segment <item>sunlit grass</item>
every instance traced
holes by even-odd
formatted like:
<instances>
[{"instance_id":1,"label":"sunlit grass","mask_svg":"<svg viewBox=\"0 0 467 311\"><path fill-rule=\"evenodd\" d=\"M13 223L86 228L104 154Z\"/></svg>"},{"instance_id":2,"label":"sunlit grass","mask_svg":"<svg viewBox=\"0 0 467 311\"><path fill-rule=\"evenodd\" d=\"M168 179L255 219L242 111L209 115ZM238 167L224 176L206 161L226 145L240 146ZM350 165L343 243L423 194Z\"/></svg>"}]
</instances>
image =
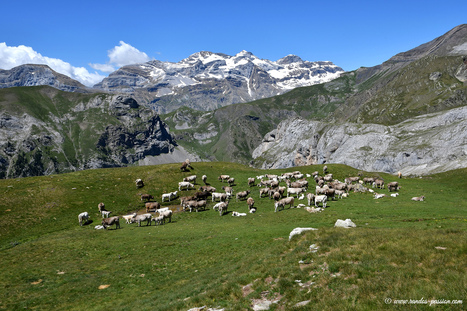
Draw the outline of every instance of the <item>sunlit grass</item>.
<instances>
[{"instance_id":1,"label":"sunlit grass","mask_svg":"<svg viewBox=\"0 0 467 311\"><path fill-rule=\"evenodd\" d=\"M331 202L323 213L310 214L303 209L288 209L275 213L272 200L259 198L258 186L251 189L258 211L245 217L221 216L210 209L196 213L174 213L173 222L161 226L139 227L122 223L122 230L94 230L101 218L97 212L97 204L102 201L116 216L144 208L139 193L152 193L159 201L162 193L176 190L178 181L190 174L207 175L209 183L220 190L223 184L216 177L225 173L236 178L236 191L248 190L247 179L266 172L236 164L220 163L195 163L193 172L180 172L178 164L144 167L92 170L68 174L0 181L0 260L3 268L0 273L0 308L11 310L28 308L43 310L99 310L112 308L120 310L184 310L205 305L233 310L251 309L252 299L278 299L278 304L271 304L271 310L290 310L297 302L310 300L310 304L300 309L361 309L372 310L396 307L385 303L385 299L465 299L466 277L465 273L467 214L465 169L422 178L405 178L398 181L402 186L399 197L374 200L371 194L351 194L349 198ZM358 174L357 170L341 165L328 165L334 176L340 179ZM357 228L348 229L332 228L336 220L349 218L357 224ZM288 241L289 232L296 227L315 227L318 231L310 231ZM77 215L83 211L90 212L92 223L82 227L78 225ZM228 211L247 212L247 204L233 199ZM323 170L321 166L300 167L303 173ZM146 185L142 190L134 186L135 178L142 178ZM424 195L428 198L423 202L410 201L410 197ZM461 309L463 305L444 305L436 308ZM380 174L386 181L397 180L394 176ZM309 250L312 243L319 247L315 253ZM162 204L168 206L179 204L179 200ZM182 195L194 193L183 191Z\"/></svg>"}]
</instances>

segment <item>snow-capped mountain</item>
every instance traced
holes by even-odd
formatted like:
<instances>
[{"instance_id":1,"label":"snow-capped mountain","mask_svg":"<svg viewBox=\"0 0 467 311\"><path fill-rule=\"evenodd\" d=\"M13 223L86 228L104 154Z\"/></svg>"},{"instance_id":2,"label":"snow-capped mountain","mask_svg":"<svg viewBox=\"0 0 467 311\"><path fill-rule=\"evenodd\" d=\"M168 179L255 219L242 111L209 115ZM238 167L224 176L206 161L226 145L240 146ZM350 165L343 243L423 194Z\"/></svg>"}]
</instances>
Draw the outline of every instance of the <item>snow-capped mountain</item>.
<instances>
[{"instance_id":1,"label":"snow-capped mountain","mask_svg":"<svg viewBox=\"0 0 467 311\"><path fill-rule=\"evenodd\" d=\"M93 87L109 91L125 92L133 95L139 103L152 105L159 113L165 113L176 109L181 106L187 106L200 110L210 110L235 103L246 102L281 94L294 88L326 82L338 77L344 70L328 61L316 62L305 61L294 55L289 55L276 61L260 59L248 51L242 51L234 56L230 56L225 54L203 51L194 54L178 63L164 62L156 60L145 63L125 66L112 73L100 83Z\"/></svg>"}]
</instances>

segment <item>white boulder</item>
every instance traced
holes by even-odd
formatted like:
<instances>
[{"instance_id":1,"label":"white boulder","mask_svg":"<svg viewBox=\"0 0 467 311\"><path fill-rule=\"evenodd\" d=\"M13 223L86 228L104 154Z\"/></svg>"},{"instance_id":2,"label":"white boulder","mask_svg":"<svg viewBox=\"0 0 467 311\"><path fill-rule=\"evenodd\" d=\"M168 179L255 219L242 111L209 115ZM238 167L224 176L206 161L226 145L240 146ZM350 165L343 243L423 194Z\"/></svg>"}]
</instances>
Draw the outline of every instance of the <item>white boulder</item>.
<instances>
[{"instance_id":1,"label":"white boulder","mask_svg":"<svg viewBox=\"0 0 467 311\"><path fill-rule=\"evenodd\" d=\"M345 221L340 219L338 219L335 224L334 227L341 227L345 228L356 227L356 224L351 221L351 219L346 219Z\"/></svg>"}]
</instances>

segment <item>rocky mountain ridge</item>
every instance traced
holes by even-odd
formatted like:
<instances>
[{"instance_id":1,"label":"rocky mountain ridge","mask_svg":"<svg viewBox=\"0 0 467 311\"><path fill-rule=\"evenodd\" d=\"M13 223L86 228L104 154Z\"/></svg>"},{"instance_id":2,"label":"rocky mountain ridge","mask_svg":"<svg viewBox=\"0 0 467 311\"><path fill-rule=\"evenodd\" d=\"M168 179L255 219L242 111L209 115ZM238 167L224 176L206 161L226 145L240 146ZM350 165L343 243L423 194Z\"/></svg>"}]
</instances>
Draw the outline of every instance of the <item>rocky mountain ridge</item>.
<instances>
[{"instance_id":1,"label":"rocky mountain ridge","mask_svg":"<svg viewBox=\"0 0 467 311\"><path fill-rule=\"evenodd\" d=\"M31 86L48 85L63 91L72 92L89 92L88 88L79 82L65 75L56 72L46 65L30 64L25 64L13 68L9 70L0 69L0 88L4 88L24 86Z\"/></svg>"},{"instance_id":2,"label":"rocky mountain ridge","mask_svg":"<svg viewBox=\"0 0 467 311\"><path fill-rule=\"evenodd\" d=\"M294 55L289 55L276 61L260 59L249 52L243 51L231 57L225 54L203 51L194 54L178 63L164 62L156 60L145 63L125 66L112 73L101 82L97 84L95 88L111 92L120 92L131 94L138 102L143 104L147 103L159 113L167 113L183 106L189 107L199 110L212 110L235 103L241 103L281 94L294 88L326 82L338 77L343 70L330 62L313 62L305 61Z\"/></svg>"}]
</instances>

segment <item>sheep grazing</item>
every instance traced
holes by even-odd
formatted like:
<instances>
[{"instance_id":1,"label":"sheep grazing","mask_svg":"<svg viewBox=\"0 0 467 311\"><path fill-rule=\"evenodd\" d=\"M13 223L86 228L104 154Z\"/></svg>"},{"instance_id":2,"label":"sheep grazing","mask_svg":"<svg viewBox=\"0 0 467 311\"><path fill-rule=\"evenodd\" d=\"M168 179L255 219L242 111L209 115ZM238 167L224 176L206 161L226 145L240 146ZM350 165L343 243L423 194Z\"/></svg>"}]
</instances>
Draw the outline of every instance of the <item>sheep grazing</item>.
<instances>
[{"instance_id":1,"label":"sheep grazing","mask_svg":"<svg viewBox=\"0 0 467 311\"><path fill-rule=\"evenodd\" d=\"M247 200L247 202L249 209L250 210L254 208L255 201L254 200L252 197L249 197Z\"/></svg>"},{"instance_id":2,"label":"sheep grazing","mask_svg":"<svg viewBox=\"0 0 467 311\"><path fill-rule=\"evenodd\" d=\"M144 183L142 179L136 179L135 182L136 188L140 188L144 187Z\"/></svg>"},{"instance_id":3,"label":"sheep grazing","mask_svg":"<svg viewBox=\"0 0 467 311\"><path fill-rule=\"evenodd\" d=\"M200 201L189 201L185 202L185 209L187 206L190 210L191 213L193 208L194 209L195 209L197 213L199 209L202 208L205 210L207 205L207 201L206 200L202 200Z\"/></svg>"},{"instance_id":4,"label":"sheep grazing","mask_svg":"<svg viewBox=\"0 0 467 311\"><path fill-rule=\"evenodd\" d=\"M374 187L382 189L384 188L384 180L380 179L375 179L375 180L372 185L373 189Z\"/></svg>"},{"instance_id":5,"label":"sheep grazing","mask_svg":"<svg viewBox=\"0 0 467 311\"><path fill-rule=\"evenodd\" d=\"M276 213L281 206L283 210L285 206L285 205L289 205L289 208L293 208L294 204L294 197L289 197L282 199L276 202L275 201L274 207L275 205L275 211Z\"/></svg>"},{"instance_id":6,"label":"sheep grazing","mask_svg":"<svg viewBox=\"0 0 467 311\"><path fill-rule=\"evenodd\" d=\"M211 194L210 192L204 191L202 192L197 192L193 195L196 201L197 200L206 200Z\"/></svg>"},{"instance_id":7,"label":"sheep grazing","mask_svg":"<svg viewBox=\"0 0 467 311\"><path fill-rule=\"evenodd\" d=\"M188 168L192 169L191 163L189 159L187 159L181 164L180 171L189 171Z\"/></svg>"},{"instance_id":8,"label":"sheep grazing","mask_svg":"<svg viewBox=\"0 0 467 311\"><path fill-rule=\"evenodd\" d=\"M399 188L398 182L391 182L387 184L388 191L391 192L392 190L396 191L400 189Z\"/></svg>"},{"instance_id":9,"label":"sheep grazing","mask_svg":"<svg viewBox=\"0 0 467 311\"><path fill-rule=\"evenodd\" d=\"M314 198L315 203L315 207L318 207L319 203L322 203L324 209L325 207L326 209L327 201L327 196L325 195L316 195Z\"/></svg>"},{"instance_id":10,"label":"sheep grazing","mask_svg":"<svg viewBox=\"0 0 467 311\"><path fill-rule=\"evenodd\" d=\"M246 198L250 193L250 191L248 190L240 192L239 191L236 195L236 199L238 202L239 198L241 200Z\"/></svg>"},{"instance_id":11,"label":"sheep grazing","mask_svg":"<svg viewBox=\"0 0 467 311\"><path fill-rule=\"evenodd\" d=\"M112 213L111 211L110 211L103 211L101 212L102 218L108 218L111 212Z\"/></svg>"},{"instance_id":12,"label":"sheep grazing","mask_svg":"<svg viewBox=\"0 0 467 311\"><path fill-rule=\"evenodd\" d=\"M314 200L314 194L310 193L307 193L307 197L306 195L308 201L308 205L312 205L311 204Z\"/></svg>"},{"instance_id":13,"label":"sheep grazing","mask_svg":"<svg viewBox=\"0 0 467 311\"><path fill-rule=\"evenodd\" d=\"M161 207L160 203L156 202L147 202L146 204L145 202L146 213L148 213L152 210L156 211Z\"/></svg>"},{"instance_id":14,"label":"sheep grazing","mask_svg":"<svg viewBox=\"0 0 467 311\"><path fill-rule=\"evenodd\" d=\"M402 178L402 174L399 170L398 173L398 178Z\"/></svg>"},{"instance_id":15,"label":"sheep grazing","mask_svg":"<svg viewBox=\"0 0 467 311\"><path fill-rule=\"evenodd\" d=\"M218 207L219 211L219 215L222 216L223 216L224 213L227 212L228 207L229 203L229 201L225 201L227 202L221 202Z\"/></svg>"},{"instance_id":16,"label":"sheep grazing","mask_svg":"<svg viewBox=\"0 0 467 311\"><path fill-rule=\"evenodd\" d=\"M155 198L152 195L148 194L141 194L141 201L145 201L148 202L153 199Z\"/></svg>"},{"instance_id":17,"label":"sheep grazing","mask_svg":"<svg viewBox=\"0 0 467 311\"><path fill-rule=\"evenodd\" d=\"M342 199L343 195L347 193L346 192L341 190L335 190L335 195L340 199Z\"/></svg>"},{"instance_id":18,"label":"sheep grazing","mask_svg":"<svg viewBox=\"0 0 467 311\"><path fill-rule=\"evenodd\" d=\"M255 186L255 178L248 178L248 184L250 187Z\"/></svg>"},{"instance_id":19,"label":"sheep grazing","mask_svg":"<svg viewBox=\"0 0 467 311\"><path fill-rule=\"evenodd\" d=\"M327 182L332 182L333 180L333 174L326 174L323 178L324 181Z\"/></svg>"},{"instance_id":20,"label":"sheep grazing","mask_svg":"<svg viewBox=\"0 0 467 311\"><path fill-rule=\"evenodd\" d=\"M207 182L207 176L205 175L203 175L202 178L203 183L206 185L208 185Z\"/></svg>"},{"instance_id":21,"label":"sheep grazing","mask_svg":"<svg viewBox=\"0 0 467 311\"><path fill-rule=\"evenodd\" d=\"M229 186L233 186L235 182L235 178L229 178L227 181L229 185Z\"/></svg>"},{"instance_id":22,"label":"sheep grazing","mask_svg":"<svg viewBox=\"0 0 467 311\"><path fill-rule=\"evenodd\" d=\"M141 223L145 221L146 221L146 226L150 225L152 220L152 214L148 213L144 214L138 215L135 217L135 223L136 221L138 223L138 227L141 227Z\"/></svg>"},{"instance_id":23,"label":"sheep grazing","mask_svg":"<svg viewBox=\"0 0 467 311\"><path fill-rule=\"evenodd\" d=\"M268 195L270 190L272 189L270 188L266 187L268 188L261 188L259 192L260 196L260 198L263 197L264 194Z\"/></svg>"},{"instance_id":24,"label":"sheep grazing","mask_svg":"<svg viewBox=\"0 0 467 311\"><path fill-rule=\"evenodd\" d=\"M325 175L327 173L328 169L329 168L325 165L323 168L323 174Z\"/></svg>"},{"instance_id":25,"label":"sheep grazing","mask_svg":"<svg viewBox=\"0 0 467 311\"><path fill-rule=\"evenodd\" d=\"M426 196L423 196L419 197L412 197L411 201L412 200L415 201L424 201L425 197Z\"/></svg>"},{"instance_id":26,"label":"sheep grazing","mask_svg":"<svg viewBox=\"0 0 467 311\"><path fill-rule=\"evenodd\" d=\"M204 185L206 186L202 186L197 190L202 191L206 191L211 193L216 192L216 188L208 185Z\"/></svg>"},{"instance_id":27,"label":"sheep grazing","mask_svg":"<svg viewBox=\"0 0 467 311\"><path fill-rule=\"evenodd\" d=\"M241 213L234 211L232 212L232 216L237 217L244 216L248 215L245 213Z\"/></svg>"},{"instance_id":28,"label":"sheep grazing","mask_svg":"<svg viewBox=\"0 0 467 311\"><path fill-rule=\"evenodd\" d=\"M365 185L366 184L373 184L373 183L375 180L375 178L370 177L366 177L362 179Z\"/></svg>"},{"instance_id":29,"label":"sheep grazing","mask_svg":"<svg viewBox=\"0 0 467 311\"><path fill-rule=\"evenodd\" d=\"M289 197L293 195L293 194L297 194L296 195L298 199L299 194L302 194L300 193L307 191L303 188L287 188L287 197Z\"/></svg>"},{"instance_id":30,"label":"sheep grazing","mask_svg":"<svg viewBox=\"0 0 467 311\"><path fill-rule=\"evenodd\" d=\"M344 180L346 184L350 184L354 182L358 182L360 179L360 177L346 177L348 178L344 178L346 179Z\"/></svg>"},{"instance_id":31,"label":"sheep grazing","mask_svg":"<svg viewBox=\"0 0 467 311\"><path fill-rule=\"evenodd\" d=\"M163 220L164 224L167 218L169 221L170 224L171 222L172 214L173 214L172 210L166 210L168 211L164 211L159 214L162 215L164 218L164 222Z\"/></svg>"},{"instance_id":32,"label":"sheep grazing","mask_svg":"<svg viewBox=\"0 0 467 311\"><path fill-rule=\"evenodd\" d=\"M126 221L127 224L130 224L134 222L134 219L137 215L137 213L135 213L131 214L122 216Z\"/></svg>"},{"instance_id":33,"label":"sheep grazing","mask_svg":"<svg viewBox=\"0 0 467 311\"><path fill-rule=\"evenodd\" d=\"M223 186L222 188L228 196L229 197L231 197L233 194L233 188L229 186Z\"/></svg>"},{"instance_id":34,"label":"sheep grazing","mask_svg":"<svg viewBox=\"0 0 467 311\"><path fill-rule=\"evenodd\" d=\"M152 217L151 219L151 223L153 220L155 223L155 225L162 225L164 221L164 216L160 215L156 217Z\"/></svg>"},{"instance_id":35,"label":"sheep grazing","mask_svg":"<svg viewBox=\"0 0 467 311\"><path fill-rule=\"evenodd\" d=\"M274 199L276 201L280 200L282 197L281 193L278 191L277 191L272 195L272 199Z\"/></svg>"},{"instance_id":36,"label":"sheep grazing","mask_svg":"<svg viewBox=\"0 0 467 311\"><path fill-rule=\"evenodd\" d=\"M211 194L212 196L212 202L214 202L218 199L220 200L218 201L225 202L227 200L228 196L228 194L226 193L221 193L215 192Z\"/></svg>"},{"instance_id":37,"label":"sheep grazing","mask_svg":"<svg viewBox=\"0 0 467 311\"><path fill-rule=\"evenodd\" d=\"M164 202L167 198L167 201L171 201L177 197L178 191L175 191L173 192L162 194L162 200L160 201Z\"/></svg>"},{"instance_id":38,"label":"sheep grazing","mask_svg":"<svg viewBox=\"0 0 467 311\"><path fill-rule=\"evenodd\" d=\"M98 204L98 207L99 213L103 213L101 212L106 210L105 208L105 204L102 202Z\"/></svg>"},{"instance_id":39,"label":"sheep grazing","mask_svg":"<svg viewBox=\"0 0 467 311\"><path fill-rule=\"evenodd\" d=\"M220 175L218 178L218 180L222 182L226 181L231 177L228 175Z\"/></svg>"},{"instance_id":40,"label":"sheep grazing","mask_svg":"<svg viewBox=\"0 0 467 311\"><path fill-rule=\"evenodd\" d=\"M183 187L184 188L186 189L184 190L189 190L190 188L194 188L194 185L192 183L188 182L180 182L178 183L179 187L179 191L181 191Z\"/></svg>"},{"instance_id":41,"label":"sheep grazing","mask_svg":"<svg viewBox=\"0 0 467 311\"><path fill-rule=\"evenodd\" d=\"M375 193L374 198L375 199L379 199L387 196L385 194L381 194Z\"/></svg>"},{"instance_id":42,"label":"sheep grazing","mask_svg":"<svg viewBox=\"0 0 467 311\"><path fill-rule=\"evenodd\" d=\"M107 228L115 224L116 228L115 229L121 228L120 227L119 218L118 216L114 216L112 217L103 219L102 221L102 225L107 231Z\"/></svg>"},{"instance_id":43,"label":"sheep grazing","mask_svg":"<svg viewBox=\"0 0 467 311\"><path fill-rule=\"evenodd\" d=\"M194 184L196 183L197 175L193 175L185 177L183 179L184 182L189 182Z\"/></svg>"},{"instance_id":44,"label":"sheep grazing","mask_svg":"<svg viewBox=\"0 0 467 311\"><path fill-rule=\"evenodd\" d=\"M89 218L89 216L88 212L83 212L78 215L79 225L82 226L84 221L84 224L86 224Z\"/></svg>"},{"instance_id":45,"label":"sheep grazing","mask_svg":"<svg viewBox=\"0 0 467 311\"><path fill-rule=\"evenodd\" d=\"M287 186L290 188L308 188L308 181L304 180L294 181L296 182L290 182L288 179L287 181Z\"/></svg>"}]
</instances>

